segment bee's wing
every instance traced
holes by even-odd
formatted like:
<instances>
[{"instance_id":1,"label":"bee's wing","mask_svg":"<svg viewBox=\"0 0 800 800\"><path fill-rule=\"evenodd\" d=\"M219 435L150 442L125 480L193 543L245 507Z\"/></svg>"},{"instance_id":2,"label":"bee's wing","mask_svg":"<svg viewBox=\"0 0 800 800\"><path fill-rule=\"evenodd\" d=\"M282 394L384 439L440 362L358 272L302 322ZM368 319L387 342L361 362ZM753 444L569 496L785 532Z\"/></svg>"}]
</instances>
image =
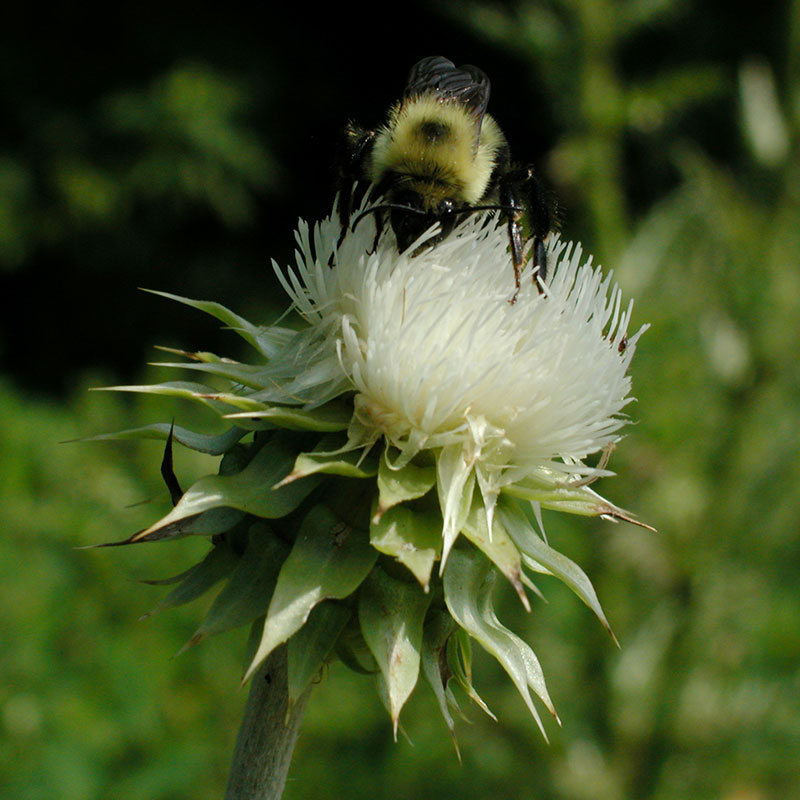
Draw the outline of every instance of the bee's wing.
<instances>
[{"instance_id":1,"label":"bee's wing","mask_svg":"<svg viewBox=\"0 0 800 800\"><path fill-rule=\"evenodd\" d=\"M443 100L456 102L472 114L478 131L487 108L490 92L490 81L483 71L471 65L456 66L446 58L438 56L424 58L413 66L409 74L403 95L404 99L426 94L434 94Z\"/></svg>"}]
</instances>

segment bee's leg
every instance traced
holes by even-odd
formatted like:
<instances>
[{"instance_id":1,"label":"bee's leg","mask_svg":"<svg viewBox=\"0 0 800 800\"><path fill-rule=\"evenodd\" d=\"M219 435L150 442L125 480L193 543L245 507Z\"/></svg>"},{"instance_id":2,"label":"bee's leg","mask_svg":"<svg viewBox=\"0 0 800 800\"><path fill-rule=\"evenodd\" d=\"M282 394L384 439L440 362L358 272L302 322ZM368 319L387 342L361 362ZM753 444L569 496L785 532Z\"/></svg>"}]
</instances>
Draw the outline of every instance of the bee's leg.
<instances>
[{"instance_id":1,"label":"bee's leg","mask_svg":"<svg viewBox=\"0 0 800 800\"><path fill-rule=\"evenodd\" d=\"M534 280L541 293L542 289L537 280L546 280L548 272L547 255L545 241L550 231L556 224L556 206L554 200L545 191L530 167L511 169L499 179L499 197L501 204L512 210L506 211L517 290L514 296L514 301L519 291L519 274L524 264L524 246L528 239L522 235L522 224L523 218L528 230L528 237L533 240L533 252Z\"/></svg>"},{"instance_id":2,"label":"bee's leg","mask_svg":"<svg viewBox=\"0 0 800 800\"><path fill-rule=\"evenodd\" d=\"M534 277L534 281L540 278L543 282L547 277L547 256L545 240L537 236L534 236L533 251Z\"/></svg>"},{"instance_id":3,"label":"bee's leg","mask_svg":"<svg viewBox=\"0 0 800 800\"><path fill-rule=\"evenodd\" d=\"M529 168L524 186L527 214L533 241L534 280L546 281L548 276L548 270L546 242L549 233L557 227L557 220L558 208L555 199L545 189L536 176L533 170Z\"/></svg>"},{"instance_id":4,"label":"bee's leg","mask_svg":"<svg viewBox=\"0 0 800 800\"><path fill-rule=\"evenodd\" d=\"M380 239L383 232L383 220L380 212L375 214L375 225L376 231L372 246L369 252L370 255L376 252L378 245Z\"/></svg>"},{"instance_id":5,"label":"bee's leg","mask_svg":"<svg viewBox=\"0 0 800 800\"><path fill-rule=\"evenodd\" d=\"M516 302L521 286L521 272L524 266L525 258L525 243L521 222L525 212L520 195L520 187L527 176L527 170L511 170L500 177L498 185L500 203L506 208L504 212L507 220L508 232L515 283L515 291L510 301L512 305Z\"/></svg>"},{"instance_id":6,"label":"bee's leg","mask_svg":"<svg viewBox=\"0 0 800 800\"><path fill-rule=\"evenodd\" d=\"M353 201L353 193L356 183L366 178L365 171L366 162L371 152L371 146L376 135L377 131L364 128L350 120L343 130L338 144L336 156L338 185L340 194L338 204L339 218L343 228L347 226L352 211Z\"/></svg>"},{"instance_id":7,"label":"bee's leg","mask_svg":"<svg viewBox=\"0 0 800 800\"><path fill-rule=\"evenodd\" d=\"M514 271L515 291L510 301L512 305L516 302L521 286L521 272L524 265L525 256L524 251L524 241L518 215L508 214L508 230L512 259L512 264Z\"/></svg>"},{"instance_id":8,"label":"bee's leg","mask_svg":"<svg viewBox=\"0 0 800 800\"><path fill-rule=\"evenodd\" d=\"M354 194L357 183L365 178L365 164L371 151L371 147L377 131L363 128L351 120L342 132L336 153L338 194L337 209L341 230L338 241L337 247L341 245L347 232L354 203ZM328 265L332 267L333 255Z\"/></svg>"}]
</instances>

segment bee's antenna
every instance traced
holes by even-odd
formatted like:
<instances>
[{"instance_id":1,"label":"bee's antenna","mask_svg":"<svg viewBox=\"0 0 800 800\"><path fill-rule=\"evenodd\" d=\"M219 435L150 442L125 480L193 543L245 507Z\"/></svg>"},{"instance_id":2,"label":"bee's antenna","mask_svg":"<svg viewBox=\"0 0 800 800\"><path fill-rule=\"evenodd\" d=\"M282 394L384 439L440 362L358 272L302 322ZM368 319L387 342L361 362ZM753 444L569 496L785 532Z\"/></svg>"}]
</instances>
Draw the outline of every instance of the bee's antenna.
<instances>
[{"instance_id":1,"label":"bee's antenna","mask_svg":"<svg viewBox=\"0 0 800 800\"><path fill-rule=\"evenodd\" d=\"M453 213L460 214L470 214L479 211L503 211L509 213L523 213L525 209L519 206L493 204L491 205L469 206L462 209L458 209Z\"/></svg>"},{"instance_id":2,"label":"bee's antenna","mask_svg":"<svg viewBox=\"0 0 800 800\"><path fill-rule=\"evenodd\" d=\"M422 215L428 213L419 208L395 203L383 203L368 208L356 217L351 226L351 231L355 231L356 227L363 218L373 213L390 210L400 210ZM521 213L525 212L523 207L511 205L489 204L488 205L470 206L459 209L454 209L451 213L458 216L468 215L480 211L502 211L510 214Z\"/></svg>"},{"instance_id":3,"label":"bee's antenna","mask_svg":"<svg viewBox=\"0 0 800 800\"><path fill-rule=\"evenodd\" d=\"M351 231L354 232L356 227L361 220L370 214L382 211L391 210L402 210L423 215L425 212L420 209L405 205L388 203L373 206L365 210L354 220L351 226Z\"/></svg>"}]
</instances>

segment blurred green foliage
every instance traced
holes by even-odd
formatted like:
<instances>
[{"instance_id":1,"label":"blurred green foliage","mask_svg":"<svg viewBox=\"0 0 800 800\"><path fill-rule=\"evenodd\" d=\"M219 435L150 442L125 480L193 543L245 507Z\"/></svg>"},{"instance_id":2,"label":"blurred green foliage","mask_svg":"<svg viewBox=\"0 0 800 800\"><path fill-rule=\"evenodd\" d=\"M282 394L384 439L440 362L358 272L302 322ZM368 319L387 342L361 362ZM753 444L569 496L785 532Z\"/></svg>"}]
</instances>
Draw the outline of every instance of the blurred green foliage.
<instances>
[{"instance_id":1,"label":"blurred green foliage","mask_svg":"<svg viewBox=\"0 0 800 800\"><path fill-rule=\"evenodd\" d=\"M292 218L324 214L331 201L329 167L335 129L351 115L374 125L415 59L436 52L483 67L494 81L492 110L507 130L517 156L538 161L564 204L564 236L582 239L636 300L634 321L652 323L634 360L635 425L611 461L619 477L604 481L600 491L660 529L658 535L611 523L546 519L551 539L590 573L622 647L618 651L588 610L554 583L527 618L508 592L503 617L537 649L563 723L546 746L511 688L478 656L476 683L501 723L473 711L459 730L463 765L423 693L403 714L408 741L394 743L384 711L360 678L334 665L315 689L286 793L287 800L325 797L598 800L712 798L759 800L800 797L800 638L799 539L800 372L796 366L800 302L800 2L745 8L686 0L413 4L394 32L377 39L333 12L310 27L298 10L281 26L262 16L154 20L144 13L97 41L59 19L2 49L5 127L0 140L0 238L3 380L0 384L0 494L7 524L0 545L0 796L4 798L212 798L221 796L244 693L238 686L244 643L241 631L225 635L172 659L203 615L191 606L137 622L165 591L131 581L179 573L205 550L203 541L79 552L73 547L123 538L157 516L168 502L158 474L159 445L57 442L172 417L189 425L188 410L96 393L85 395L86 386L143 379L138 365L151 343L210 348L207 323L133 291L138 284L222 301L252 318L270 319L285 304L263 265L266 258L290 259ZM208 466L179 451L177 469L184 485Z\"/></svg>"}]
</instances>

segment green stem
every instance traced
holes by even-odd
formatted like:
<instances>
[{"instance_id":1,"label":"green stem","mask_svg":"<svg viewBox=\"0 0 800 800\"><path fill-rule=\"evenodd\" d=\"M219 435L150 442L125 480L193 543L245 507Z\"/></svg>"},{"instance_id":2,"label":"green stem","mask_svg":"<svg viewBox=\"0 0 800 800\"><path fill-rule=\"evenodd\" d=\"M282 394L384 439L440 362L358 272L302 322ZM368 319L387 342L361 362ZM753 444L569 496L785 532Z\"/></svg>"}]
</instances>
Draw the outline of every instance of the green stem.
<instances>
[{"instance_id":1,"label":"green stem","mask_svg":"<svg viewBox=\"0 0 800 800\"><path fill-rule=\"evenodd\" d=\"M310 688L288 709L288 679L286 645L276 649L265 661L253 677L242 723L237 738L225 800L279 800L283 791L305 708L310 694Z\"/></svg>"}]
</instances>

